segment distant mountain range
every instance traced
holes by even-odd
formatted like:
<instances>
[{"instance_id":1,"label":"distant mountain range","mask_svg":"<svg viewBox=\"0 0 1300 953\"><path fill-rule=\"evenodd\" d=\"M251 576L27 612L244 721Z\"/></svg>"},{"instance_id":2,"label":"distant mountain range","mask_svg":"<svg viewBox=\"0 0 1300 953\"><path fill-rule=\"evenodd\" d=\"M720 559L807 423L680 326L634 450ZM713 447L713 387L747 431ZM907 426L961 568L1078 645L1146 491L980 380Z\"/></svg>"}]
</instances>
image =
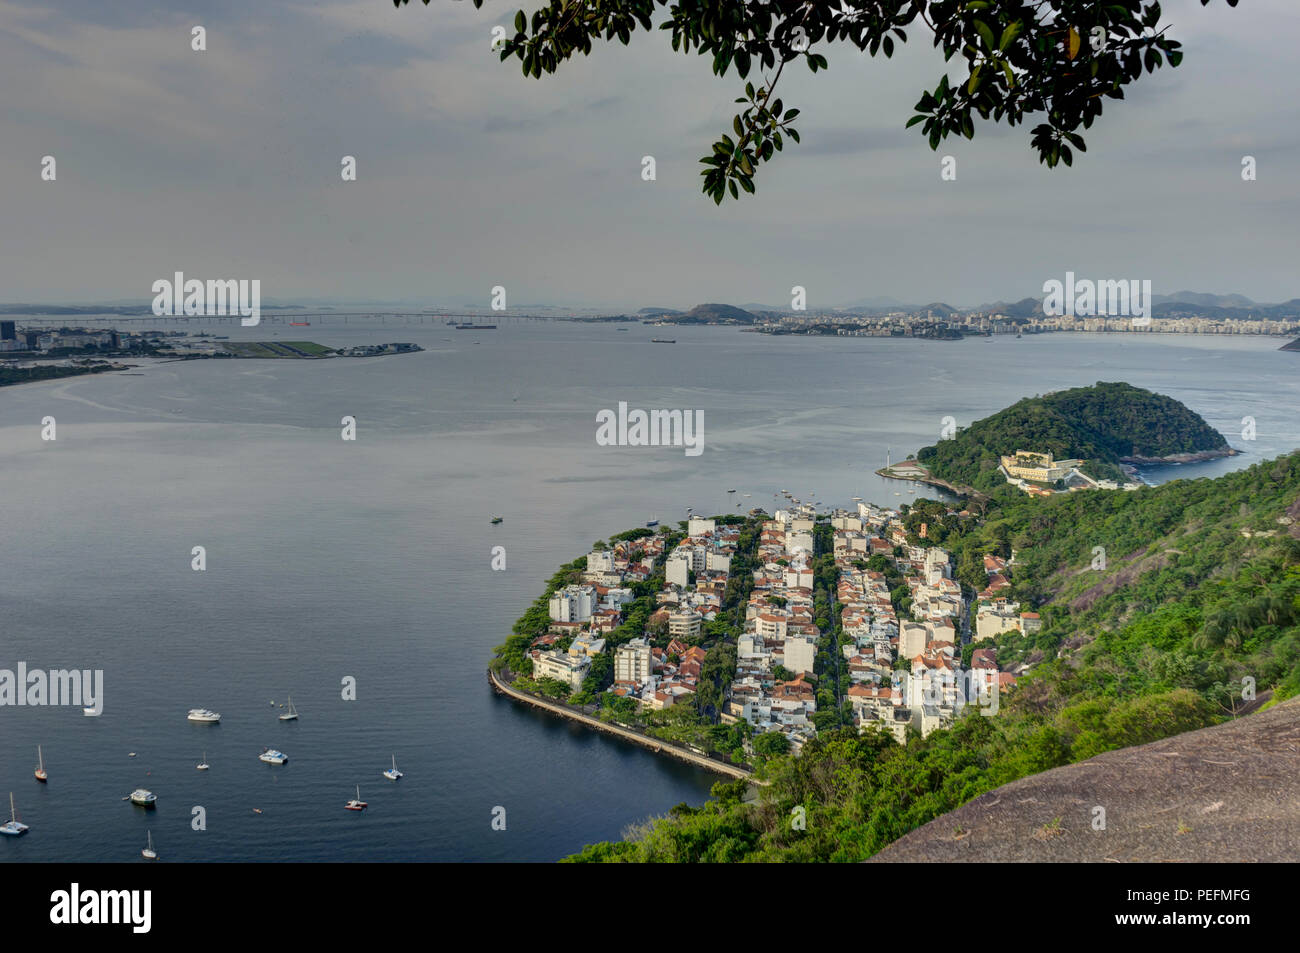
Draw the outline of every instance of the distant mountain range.
<instances>
[{"instance_id":1,"label":"distant mountain range","mask_svg":"<svg viewBox=\"0 0 1300 953\"><path fill-rule=\"evenodd\" d=\"M1152 315L1158 317L1204 317L1223 320L1272 318L1287 319L1300 318L1300 297L1276 304L1261 304L1241 294L1221 295L1180 290L1170 295L1152 295ZM1000 314L1012 319L1028 320L1042 315L1042 297L1028 297L1012 302L1000 301L969 308L957 307L938 301L927 304L906 304L889 297L869 297L835 309L847 314L875 315L898 311L913 313L931 312L937 316L949 317L975 312ZM791 308L749 303L740 307L708 302L684 312L666 308L643 308L637 313L642 317L684 324L760 324L767 316L792 314Z\"/></svg>"}]
</instances>

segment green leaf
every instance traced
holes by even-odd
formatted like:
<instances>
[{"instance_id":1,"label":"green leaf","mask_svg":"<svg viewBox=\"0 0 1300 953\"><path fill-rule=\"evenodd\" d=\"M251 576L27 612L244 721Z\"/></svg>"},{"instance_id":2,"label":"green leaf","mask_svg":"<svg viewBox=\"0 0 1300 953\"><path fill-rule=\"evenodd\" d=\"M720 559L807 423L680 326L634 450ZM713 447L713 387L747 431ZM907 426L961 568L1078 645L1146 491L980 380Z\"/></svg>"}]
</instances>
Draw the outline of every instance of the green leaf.
<instances>
[{"instance_id":1,"label":"green leaf","mask_svg":"<svg viewBox=\"0 0 1300 953\"><path fill-rule=\"evenodd\" d=\"M526 18L523 10L519 10L516 15L515 21L516 33L524 33L526 26Z\"/></svg>"},{"instance_id":2,"label":"green leaf","mask_svg":"<svg viewBox=\"0 0 1300 953\"><path fill-rule=\"evenodd\" d=\"M905 128L909 128L923 121L927 118L925 115L917 115L913 117L906 123Z\"/></svg>"},{"instance_id":3,"label":"green leaf","mask_svg":"<svg viewBox=\"0 0 1300 953\"><path fill-rule=\"evenodd\" d=\"M976 18L973 22L974 27L989 50L994 50L994 40L992 31L986 23Z\"/></svg>"},{"instance_id":4,"label":"green leaf","mask_svg":"<svg viewBox=\"0 0 1300 953\"><path fill-rule=\"evenodd\" d=\"M1007 26L1004 30L1000 39L998 47L999 52L1005 51L1009 45L1019 34L1023 28L1022 21L1017 20Z\"/></svg>"}]
</instances>

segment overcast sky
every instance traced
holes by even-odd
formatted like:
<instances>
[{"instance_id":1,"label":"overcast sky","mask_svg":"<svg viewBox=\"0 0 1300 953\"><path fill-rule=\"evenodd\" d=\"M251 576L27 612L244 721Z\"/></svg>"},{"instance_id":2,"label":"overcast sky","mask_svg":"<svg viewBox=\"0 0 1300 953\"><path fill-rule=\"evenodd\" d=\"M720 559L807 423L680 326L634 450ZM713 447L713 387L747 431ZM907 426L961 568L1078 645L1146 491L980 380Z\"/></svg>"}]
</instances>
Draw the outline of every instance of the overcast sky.
<instances>
[{"instance_id":1,"label":"overcast sky","mask_svg":"<svg viewBox=\"0 0 1300 953\"><path fill-rule=\"evenodd\" d=\"M1131 86L1123 103L1108 101L1073 169L1046 170L1029 147L1028 129L977 124L976 136L930 149L918 129L902 129L923 89L934 86L945 66L919 28L895 59L872 61L842 43L828 48L829 72L795 71L780 83L785 104L799 107L802 142L759 171L757 195L718 207L699 192L699 159L730 122L742 81L712 77L708 59L672 53L666 33L637 34L630 47L602 45L537 82L489 52L491 27L539 4L442 0L395 9L390 0L0 0L0 302L149 299L151 283L178 270L199 278L261 278L264 299L359 299L446 303L465 295L487 306L492 286L506 286L510 306L538 303L606 308L685 307L704 301L789 303L791 285L804 285L812 309L878 296L966 305L1037 295L1050 277L1149 278L1157 295L1182 289L1243 294L1268 303L1300 296L1296 265L1300 201L1300 108L1295 67L1300 11L1297 0L1255 0L1233 11L1224 1L1170 0L1163 7L1187 58ZM1258 182L1242 182L1239 163L1246 153L1258 158ZM957 156L957 181L939 180L943 154ZM340 180L343 155L357 156L358 181ZM207 28L207 52L190 51L190 30ZM643 155L656 157L658 181L641 181ZM57 159L57 182L39 179L44 155Z\"/></svg>"}]
</instances>

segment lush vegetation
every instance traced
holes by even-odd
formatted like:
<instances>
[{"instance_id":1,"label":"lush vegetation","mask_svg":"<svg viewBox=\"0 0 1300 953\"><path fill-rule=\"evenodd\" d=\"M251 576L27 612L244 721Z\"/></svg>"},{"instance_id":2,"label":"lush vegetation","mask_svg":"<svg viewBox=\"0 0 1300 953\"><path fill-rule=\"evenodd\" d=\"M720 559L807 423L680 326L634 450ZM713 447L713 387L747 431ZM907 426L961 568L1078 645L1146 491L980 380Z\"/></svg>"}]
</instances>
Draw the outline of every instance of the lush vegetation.
<instances>
[{"instance_id":1,"label":"lush vegetation","mask_svg":"<svg viewBox=\"0 0 1300 953\"><path fill-rule=\"evenodd\" d=\"M935 475L954 483L990 492L1006 485L998 470L1000 456L1022 451L1049 452L1059 459L1084 458L1084 471L1098 479L1124 479L1118 464L1125 459L1163 457L1176 454L1227 450L1227 441L1194 412L1176 400L1128 384L1100 382L1091 387L1081 387L1021 400L1012 406L957 431L953 437L921 449L916 456Z\"/></svg>"},{"instance_id":2,"label":"lush vegetation","mask_svg":"<svg viewBox=\"0 0 1300 953\"><path fill-rule=\"evenodd\" d=\"M999 662L1025 659L1036 663L990 718L971 708L951 727L900 745L874 731L857 737L851 729L824 730L796 759L773 751L759 773L769 782L752 802L744 801L745 783L715 784L713 800L698 809L682 805L631 830L622 842L590 845L572 861L855 861L869 856L914 828L1008 781L1099 754L1216 723L1238 712L1257 693L1272 689L1274 701L1300 693L1300 452L1216 479L1182 480L1134 493L1088 492L1043 499L1009 498L981 521L921 500L905 514L912 535L927 522L927 539L954 552L964 586L983 585L982 553L1017 554L1011 570L1012 594L1038 606L1045 625L1035 636L1000 635ZM807 821L794 825L798 807Z\"/></svg>"}]
</instances>

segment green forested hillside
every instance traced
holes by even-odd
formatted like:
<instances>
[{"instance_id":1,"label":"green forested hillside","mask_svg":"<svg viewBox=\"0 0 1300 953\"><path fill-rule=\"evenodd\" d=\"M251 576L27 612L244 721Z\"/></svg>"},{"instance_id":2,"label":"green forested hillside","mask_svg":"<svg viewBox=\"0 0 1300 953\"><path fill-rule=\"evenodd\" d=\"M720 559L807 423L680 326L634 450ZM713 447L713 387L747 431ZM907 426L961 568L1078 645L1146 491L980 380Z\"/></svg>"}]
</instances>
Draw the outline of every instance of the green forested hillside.
<instances>
[{"instance_id":1,"label":"green forested hillside","mask_svg":"<svg viewBox=\"0 0 1300 953\"><path fill-rule=\"evenodd\" d=\"M621 842L591 845L572 861L860 860L936 816L1011 780L1088 757L1215 723L1241 709L1251 691L1273 690L1274 701L1300 692L1300 452L1216 479L1182 480L1134 493L1094 492L1003 502L981 523L952 516L936 519L942 504L919 502L908 515L909 527L927 521L929 538L954 552L962 581L980 582L973 560L985 552L1017 553L1011 574L1015 594L1042 603L1043 631L1030 638L999 636L999 663L1021 658L1038 662L1003 699L994 718L969 708L953 727L901 745L874 734L859 737L849 730L824 733L797 758L777 757L761 769L770 782L755 805L742 803L743 783L715 785L714 799L699 810L680 805L669 816L642 825ZM790 812L799 805L806 811L806 830L793 829Z\"/></svg>"},{"instance_id":2,"label":"green forested hillside","mask_svg":"<svg viewBox=\"0 0 1300 953\"><path fill-rule=\"evenodd\" d=\"M1122 479L1119 462L1130 457L1154 457L1228 449L1225 438L1177 400L1126 384L1100 382L1093 386L1069 389L1044 396L1025 399L960 431L952 438L920 450L916 458L945 480L989 491L1005 483L997 471L1000 456L1022 450L1052 453L1058 459L1081 458L1087 461L1086 472L1097 478Z\"/></svg>"}]
</instances>

